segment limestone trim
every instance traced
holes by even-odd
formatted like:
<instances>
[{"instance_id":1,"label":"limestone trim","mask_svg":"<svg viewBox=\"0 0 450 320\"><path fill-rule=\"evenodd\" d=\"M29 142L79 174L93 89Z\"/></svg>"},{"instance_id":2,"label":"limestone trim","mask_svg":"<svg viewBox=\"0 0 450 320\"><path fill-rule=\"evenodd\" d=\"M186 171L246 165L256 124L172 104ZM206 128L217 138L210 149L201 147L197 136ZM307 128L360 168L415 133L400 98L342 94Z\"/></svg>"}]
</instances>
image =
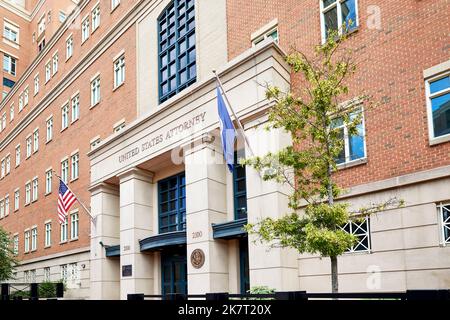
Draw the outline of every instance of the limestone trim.
<instances>
[{"instance_id":1,"label":"limestone trim","mask_svg":"<svg viewBox=\"0 0 450 320\"><path fill-rule=\"evenodd\" d=\"M74 255L82 253L89 252L90 251L90 247L86 247L84 248L76 249L59 253L48 255L38 258L28 260L24 260L20 262L20 266L23 266L38 262L46 261L49 260L62 257Z\"/></svg>"},{"instance_id":2,"label":"limestone trim","mask_svg":"<svg viewBox=\"0 0 450 320\"><path fill-rule=\"evenodd\" d=\"M114 185L102 182L92 186L87 190L90 191L92 196L96 195L100 193L105 193L113 195L119 195L119 186Z\"/></svg>"},{"instance_id":3,"label":"limestone trim","mask_svg":"<svg viewBox=\"0 0 450 320\"><path fill-rule=\"evenodd\" d=\"M117 176L120 180L121 184L130 180L135 179L141 180L141 181L153 183L153 181L154 173L152 172L137 168L132 168L127 170L126 170L117 174Z\"/></svg>"}]
</instances>

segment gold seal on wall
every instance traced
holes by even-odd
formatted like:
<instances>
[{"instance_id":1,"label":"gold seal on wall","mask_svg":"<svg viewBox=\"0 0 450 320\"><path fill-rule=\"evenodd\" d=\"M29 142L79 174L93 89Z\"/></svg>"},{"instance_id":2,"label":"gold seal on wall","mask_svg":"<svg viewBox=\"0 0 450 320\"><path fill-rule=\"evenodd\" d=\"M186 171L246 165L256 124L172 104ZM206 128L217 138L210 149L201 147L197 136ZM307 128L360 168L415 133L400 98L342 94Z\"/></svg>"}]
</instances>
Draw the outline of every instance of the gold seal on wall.
<instances>
[{"instance_id":1,"label":"gold seal on wall","mask_svg":"<svg viewBox=\"0 0 450 320\"><path fill-rule=\"evenodd\" d=\"M197 249L193 251L191 255L191 263L194 268L199 269L204 265L205 261L205 256L204 252L200 249Z\"/></svg>"}]
</instances>

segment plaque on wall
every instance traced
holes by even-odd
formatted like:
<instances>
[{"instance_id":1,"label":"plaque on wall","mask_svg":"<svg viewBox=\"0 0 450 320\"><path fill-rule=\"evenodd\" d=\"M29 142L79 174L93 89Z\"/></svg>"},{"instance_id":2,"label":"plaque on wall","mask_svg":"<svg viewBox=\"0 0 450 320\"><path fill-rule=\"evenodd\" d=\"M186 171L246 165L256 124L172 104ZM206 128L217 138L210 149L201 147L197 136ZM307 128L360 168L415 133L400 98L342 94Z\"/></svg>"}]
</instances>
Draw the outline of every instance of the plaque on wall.
<instances>
[{"instance_id":1,"label":"plaque on wall","mask_svg":"<svg viewBox=\"0 0 450 320\"><path fill-rule=\"evenodd\" d=\"M199 269L204 265L205 261L205 256L204 252L200 249L197 249L193 251L191 255L191 263L194 268Z\"/></svg>"},{"instance_id":2,"label":"plaque on wall","mask_svg":"<svg viewBox=\"0 0 450 320\"><path fill-rule=\"evenodd\" d=\"M122 276L124 277L128 277L132 276L132 265L125 265L123 266L122 267Z\"/></svg>"}]
</instances>

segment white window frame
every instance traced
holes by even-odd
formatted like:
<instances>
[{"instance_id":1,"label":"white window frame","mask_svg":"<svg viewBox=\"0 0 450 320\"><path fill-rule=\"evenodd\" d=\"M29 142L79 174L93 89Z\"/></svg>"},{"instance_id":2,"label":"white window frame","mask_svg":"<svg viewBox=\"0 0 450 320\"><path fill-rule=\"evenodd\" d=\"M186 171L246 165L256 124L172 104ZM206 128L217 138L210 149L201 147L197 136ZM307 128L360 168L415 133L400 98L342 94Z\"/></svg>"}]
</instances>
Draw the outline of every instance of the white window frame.
<instances>
[{"instance_id":1,"label":"white window frame","mask_svg":"<svg viewBox=\"0 0 450 320\"><path fill-rule=\"evenodd\" d=\"M113 64L114 66L114 71L113 69L114 77L114 90L116 89L125 83L126 75L126 67L125 56L123 53L120 57L115 60Z\"/></svg>"},{"instance_id":2,"label":"white window frame","mask_svg":"<svg viewBox=\"0 0 450 320\"><path fill-rule=\"evenodd\" d=\"M111 12L115 10L120 4L120 0L111 0Z\"/></svg>"},{"instance_id":3,"label":"white window frame","mask_svg":"<svg viewBox=\"0 0 450 320\"><path fill-rule=\"evenodd\" d=\"M10 22L6 21L4 21L3 32L3 38L15 44L20 44L20 30L19 26L11 24ZM10 37L11 34L15 34L15 40ZM9 31L6 30L9 29Z\"/></svg>"},{"instance_id":4,"label":"white window frame","mask_svg":"<svg viewBox=\"0 0 450 320\"><path fill-rule=\"evenodd\" d=\"M77 180L79 177L79 153L77 152L71 155L71 181Z\"/></svg>"},{"instance_id":5,"label":"white window frame","mask_svg":"<svg viewBox=\"0 0 450 320\"><path fill-rule=\"evenodd\" d=\"M68 216L67 218L66 216L64 221L60 226L60 243L64 243L68 241Z\"/></svg>"},{"instance_id":6,"label":"white window frame","mask_svg":"<svg viewBox=\"0 0 450 320\"><path fill-rule=\"evenodd\" d=\"M8 193L5 197L5 217L7 217L10 213L10 200L9 195Z\"/></svg>"},{"instance_id":7,"label":"white window frame","mask_svg":"<svg viewBox=\"0 0 450 320\"><path fill-rule=\"evenodd\" d=\"M101 82L100 75L98 75L92 79L91 82L91 107L92 108L101 102Z\"/></svg>"},{"instance_id":8,"label":"white window frame","mask_svg":"<svg viewBox=\"0 0 450 320\"><path fill-rule=\"evenodd\" d=\"M66 61L72 57L73 55L74 44L73 35L71 34L66 40Z\"/></svg>"},{"instance_id":9,"label":"white window frame","mask_svg":"<svg viewBox=\"0 0 450 320\"><path fill-rule=\"evenodd\" d=\"M450 87L435 93L431 94L430 87L431 83L450 76L450 70L447 71L431 77L425 80L426 95L428 123L429 137L430 144L433 145L448 141L450 141L450 133L442 136L435 137L434 132L434 126L432 108L431 100L434 98L450 93Z\"/></svg>"},{"instance_id":10,"label":"white window frame","mask_svg":"<svg viewBox=\"0 0 450 320\"><path fill-rule=\"evenodd\" d=\"M100 5L98 2L94 7L91 12L92 24L92 31L90 32L94 33L99 27L101 22L101 16Z\"/></svg>"},{"instance_id":11,"label":"white window frame","mask_svg":"<svg viewBox=\"0 0 450 320\"><path fill-rule=\"evenodd\" d=\"M29 101L29 90L28 85L24 90L23 95L24 93L23 98L23 105L24 107L28 105Z\"/></svg>"},{"instance_id":12,"label":"white window frame","mask_svg":"<svg viewBox=\"0 0 450 320\"><path fill-rule=\"evenodd\" d=\"M20 190L18 189L17 188L14 192L14 211L18 211L20 208Z\"/></svg>"},{"instance_id":13,"label":"white window frame","mask_svg":"<svg viewBox=\"0 0 450 320\"><path fill-rule=\"evenodd\" d=\"M50 80L52 76L52 63L50 59L46 64L45 67L45 83L48 83Z\"/></svg>"},{"instance_id":14,"label":"white window frame","mask_svg":"<svg viewBox=\"0 0 450 320\"><path fill-rule=\"evenodd\" d=\"M33 153L36 153L39 149L39 130L40 129L36 128L33 133Z\"/></svg>"},{"instance_id":15,"label":"white window frame","mask_svg":"<svg viewBox=\"0 0 450 320\"><path fill-rule=\"evenodd\" d=\"M15 166L18 167L20 165L21 161L21 153L20 144L18 144L15 149L16 161L15 160L16 164Z\"/></svg>"},{"instance_id":16,"label":"white window frame","mask_svg":"<svg viewBox=\"0 0 450 320\"><path fill-rule=\"evenodd\" d=\"M71 97L71 121L72 123L78 120L80 116L80 97L79 93L78 93Z\"/></svg>"},{"instance_id":17,"label":"white window frame","mask_svg":"<svg viewBox=\"0 0 450 320\"><path fill-rule=\"evenodd\" d=\"M0 199L0 219L3 219L5 216L5 210L4 199Z\"/></svg>"},{"instance_id":18,"label":"white window frame","mask_svg":"<svg viewBox=\"0 0 450 320\"><path fill-rule=\"evenodd\" d=\"M6 175L8 175L11 171L11 158L10 154L8 154L5 159L6 165L5 172L6 170Z\"/></svg>"},{"instance_id":19,"label":"white window frame","mask_svg":"<svg viewBox=\"0 0 450 320\"><path fill-rule=\"evenodd\" d=\"M31 230L31 252L36 251L37 249L37 227L33 227Z\"/></svg>"},{"instance_id":20,"label":"white window frame","mask_svg":"<svg viewBox=\"0 0 450 320\"><path fill-rule=\"evenodd\" d=\"M90 36L90 22L89 15L85 17L84 17L81 23L81 42L82 44L88 40Z\"/></svg>"},{"instance_id":21,"label":"white window frame","mask_svg":"<svg viewBox=\"0 0 450 320\"><path fill-rule=\"evenodd\" d=\"M13 253L16 257L19 253L19 235L17 234L15 234L13 238Z\"/></svg>"},{"instance_id":22,"label":"white window frame","mask_svg":"<svg viewBox=\"0 0 450 320\"><path fill-rule=\"evenodd\" d=\"M70 214L71 226L71 240L77 240L79 236L79 216L78 209Z\"/></svg>"},{"instance_id":23,"label":"white window frame","mask_svg":"<svg viewBox=\"0 0 450 320\"><path fill-rule=\"evenodd\" d=\"M450 245L450 214L448 218L444 220L444 211L450 212L450 202L446 202L448 203L441 203L437 206L437 210L439 219L440 233L440 241L442 246L445 246ZM445 234L447 229L448 231L449 237L447 238Z\"/></svg>"},{"instance_id":24,"label":"white window frame","mask_svg":"<svg viewBox=\"0 0 450 320\"><path fill-rule=\"evenodd\" d=\"M324 5L323 0L319 0L320 6L320 15L321 31L322 43L326 43L326 34L325 21L324 14L330 10L337 6L337 16L338 28L339 34L342 34L342 27L343 23L342 18L342 8L341 3L345 1L346 0L336 0L331 4L324 8ZM355 2L356 19L354 27L356 31L359 27L359 15L358 0L354 0Z\"/></svg>"},{"instance_id":25,"label":"white window frame","mask_svg":"<svg viewBox=\"0 0 450 320\"><path fill-rule=\"evenodd\" d=\"M45 174L46 180L45 195L52 193L52 187L53 175L52 168L48 169L47 169Z\"/></svg>"},{"instance_id":26,"label":"white window frame","mask_svg":"<svg viewBox=\"0 0 450 320\"><path fill-rule=\"evenodd\" d=\"M24 231L24 251L25 253L29 253L30 251L30 243L31 237L30 230L28 229Z\"/></svg>"},{"instance_id":27,"label":"white window frame","mask_svg":"<svg viewBox=\"0 0 450 320\"><path fill-rule=\"evenodd\" d=\"M113 128L113 132L116 133L121 131L125 128L126 124L125 119L123 119L121 120L115 124L114 124Z\"/></svg>"},{"instance_id":28,"label":"white window frame","mask_svg":"<svg viewBox=\"0 0 450 320\"><path fill-rule=\"evenodd\" d=\"M372 244L371 243L371 238L370 217L360 217L364 221L359 222L355 220L351 220L343 227L340 228L345 231L347 230L344 230L346 226L350 226L351 234L358 236L364 237L360 240L358 240L356 244L351 246L345 253L370 253ZM362 245L362 241L367 238L368 247L363 244ZM364 247L364 250L354 250L360 245ZM362 228L363 224L367 224L367 231Z\"/></svg>"},{"instance_id":29,"label":"white window frame","mask_svg":"<svg viewBox=\"0 0 450 320\"><path fill-rule=\"evenodd\" d=\"M45 247L47 248L51 246L51 231L52 227L51 222L47 222L46 224L45 222Z\"/></svg>"},{"instance_id":30,"label":"white window frame","mask_svg":"<svg viewBox=\"0 0 450 320\"><path fill-rule=\"evenodd\" d=\"M53 76L58 72L59 66L59 57L58 52L55 52L52 57L52 72Z\"/></svg>"},{"instance_id":31,"label":"white window frame","mask_svg":"<svg viewBox=\"0 0 450 320\"><path fill-rule=\"evenodd\" d=\"M39 73L35 75L34 80L34 95L37 95L39 93L40 87Z\"/></svg>"},{"instance_id":32,"label":"white window frame","mask_svg":"<svg viewBox=\"0 0 450 320\"><path fill-rule=\"evenodd\" d=\"M11 123L14 119L15 115L15 107L13 102L10 106L10 121Z\"/></svg>"},{"instance_id":33,"label":"white window frame","mask_svg":"<svg viewBox=\"0 0 450 320\"><path fill-rule=\"evenodd\" d=\"M38 182L38 178L36 176L32 181L32 202L34 202L38 200L39 186Z\"/></svg>"},{"instance_id":34,"label":"white window frame","mask_svg":"<svg viewBox=\"0 0 450 320\"><path fill-rule=\"evenodd\" d=\"M46 121L46 143L51 142L53 138L53 116L50 116Z\"/></svg>"},{"instance_id":35,"label":"white window frame","mask_svg":"<svg viewBox=\"0 0 450 320\"><path fill-rule=\"evenodd\" d=\"M67 157L61 160L61 178L63 182L67 184L68 183L69 175L69 160Z\"/></svg>"},{"instance_id":36,"label":"white window frame","mask_svg":"<svg viewBox=\"0 0 450 320\"><path fill-rule=\"evenodd\" d=\"M14 76L16 76L17 72L17 61L18 59L14 57L9 54L3 53L3 71L4 71ZM7 63L5 66L5 62Z\"/></svg>"},{"instance_id":37,"label":"white window frame","mask_svg":"<svg viewBox=\"0 0 450 320\"><path fill-rule=\"evenodd\" d=\"M25 185L25 205L29 205L31 202L31 183L29 180Z\"/></svg>"},{"instance_id":38,"label":"white window frame","mask_svg":"<svg viewBox=\"0 0 450 320\"><path fill-rule=\"evenodd\" d=\"M69 102L66 102L61 108L61 131L62 131L68 128L69 124Z\"/></svg>"}]
</instances>

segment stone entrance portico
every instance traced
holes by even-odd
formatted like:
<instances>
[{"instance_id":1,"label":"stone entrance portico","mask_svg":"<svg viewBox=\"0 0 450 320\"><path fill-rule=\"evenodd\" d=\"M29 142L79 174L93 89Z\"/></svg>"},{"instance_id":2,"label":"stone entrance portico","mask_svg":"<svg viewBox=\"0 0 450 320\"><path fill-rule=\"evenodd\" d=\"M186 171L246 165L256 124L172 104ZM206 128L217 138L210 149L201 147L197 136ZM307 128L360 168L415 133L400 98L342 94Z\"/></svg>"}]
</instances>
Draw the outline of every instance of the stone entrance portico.
<instances>
[{"instance_id":1,"label":"stone entrance portico","mask_svg":"<svg viewBox=\"0 0 450 320\"><path fill-rule=\"evenodd\" d=\"M241 292L243 270L242 255L247 249L239 247L250 241L237 241L246 235L241 228L245 221L236 220L233 199L233 175L228 170L223 158L220 137L216 134L219 127L216 98L215 80L211 72L211 77L194 85L162 104L157 109L133 122L123 131L112 136L90 153L91 171L92 214L97 217L93 227L91 246L92 286L91 299L126 299L128 293L159 294L165 290L185 290L190 294L215 292ZM278 130L265 134L264 125L269 104L265 98L265 89L260 83L270 83L285 89L289 88L289 71L283 59L283 54L274 42L266 41L218 70L228 96L245 129L253 149L259 154L279 148L290 142L289 138ZM250 285L267 285L280 290L292 290L297 288L296 256L285 250L268 251L267 247L249 242L248 251ZM260 217L269 215L274 216L284 213L287 205L285 193L280 186L263 182L257 173L247 167L246 174L248 221L255 221Z\"/></svg>"}]
</instances>

